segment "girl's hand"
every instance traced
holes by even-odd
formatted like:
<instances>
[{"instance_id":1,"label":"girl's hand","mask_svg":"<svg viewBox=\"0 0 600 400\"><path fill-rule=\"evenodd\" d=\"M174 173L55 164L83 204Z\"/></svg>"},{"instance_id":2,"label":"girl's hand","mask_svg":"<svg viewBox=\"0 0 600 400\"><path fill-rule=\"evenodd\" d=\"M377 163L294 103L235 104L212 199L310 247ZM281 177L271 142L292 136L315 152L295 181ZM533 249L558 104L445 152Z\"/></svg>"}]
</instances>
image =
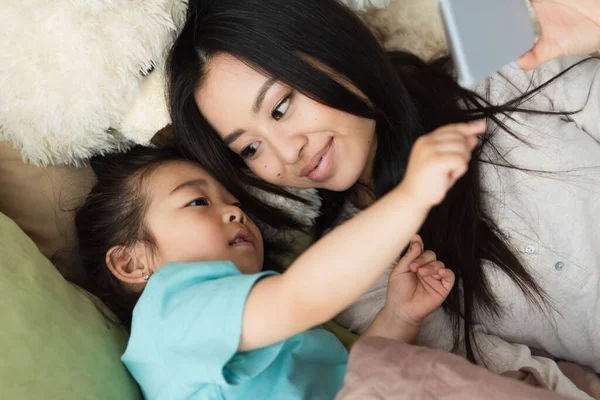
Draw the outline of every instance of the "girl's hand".
<instances>
[{"instance_id":1,"label":"girl's hand","mask_svg":"<svg viewBox=\"0 0 600 400\"><path fill-rule=\"evenodd\" d=\"M455 282L455 274L450 270L445 268L444 264L436 259L435 253L431 251L423 251L423 241L417 234L411 241L410 247L406 254L402 257L391 273L388 283L388 288L386 304L384 308L388 315L392 315L398 326L407 325L418 326L424 318L437 309L447 297Z\"/></svg>"},{"instance_id":2,"label":"girl's hand","mask_svg":"<svg viewBox=\"0 0 600 400\"><path fill-rule=\"evenodd\" d=\"M516 61L523 69L528 70L536 68L546 62L565 55L582 55L594 52L600 49L600 2L596 0L531 0L532 5L537 15L541 29L540 39L531 50Z\"/></svg>"},{"instance_id":3,"label":"girl's hand","mask_svg":"<svg viewBox=\"0 0 600 400\"><path fill-rule=\"evenodd\" d=\"M407 172L401 185L425 204L431 207L440 203L450 188L460 177L466 173L471 156L471 152L477 144L477 134L482 133L487 125L483 122L446 125L426 135L421 136L414 144L408 163Z\"/></svg>"}]
</instances>

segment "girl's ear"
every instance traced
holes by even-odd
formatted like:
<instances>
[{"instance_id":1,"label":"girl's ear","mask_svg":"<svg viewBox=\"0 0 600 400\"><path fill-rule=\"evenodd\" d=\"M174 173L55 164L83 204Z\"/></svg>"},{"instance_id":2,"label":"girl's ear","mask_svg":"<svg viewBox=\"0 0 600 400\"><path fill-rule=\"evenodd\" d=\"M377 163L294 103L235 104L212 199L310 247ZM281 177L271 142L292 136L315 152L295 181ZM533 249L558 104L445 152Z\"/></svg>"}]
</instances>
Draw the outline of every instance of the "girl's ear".
<instances>
[{"instance_id":1,"label":"girl's ear","mask_svg":"<svg viewBox=\"0 0 600 400\"><path fill-rule=\"evenodd\" d=\"M108 250L105 261L112 274L118 279L123 282L131 284L138 284L147 282L143 276L150 276L152 272L144 255L146 252L141 249L137 249L137 245L133 247L115 246Z\"/></svg>"}]
</instances>

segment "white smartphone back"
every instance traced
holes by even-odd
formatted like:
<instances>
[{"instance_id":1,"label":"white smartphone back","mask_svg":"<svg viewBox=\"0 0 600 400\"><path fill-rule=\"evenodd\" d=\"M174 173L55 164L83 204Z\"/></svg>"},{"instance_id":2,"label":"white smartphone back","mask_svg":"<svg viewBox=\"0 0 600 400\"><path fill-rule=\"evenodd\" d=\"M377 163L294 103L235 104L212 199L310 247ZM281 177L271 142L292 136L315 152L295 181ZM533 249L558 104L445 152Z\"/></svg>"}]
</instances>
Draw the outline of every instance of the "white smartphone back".
<instances>
[{"instance_id":1,"label":"white smartphone back","mask_svg":"<svg viewBox=\"0 0 600 400\"><path fill-rule=\"evenodd\" d=\"M525 0L438 0L438 4L444 24L451 55L453 59L458 75L458 82L461 86L471 89L498 70L518 58L533 47L535 43L535 33L527 5Z\"/></svg>"}]
</instances>

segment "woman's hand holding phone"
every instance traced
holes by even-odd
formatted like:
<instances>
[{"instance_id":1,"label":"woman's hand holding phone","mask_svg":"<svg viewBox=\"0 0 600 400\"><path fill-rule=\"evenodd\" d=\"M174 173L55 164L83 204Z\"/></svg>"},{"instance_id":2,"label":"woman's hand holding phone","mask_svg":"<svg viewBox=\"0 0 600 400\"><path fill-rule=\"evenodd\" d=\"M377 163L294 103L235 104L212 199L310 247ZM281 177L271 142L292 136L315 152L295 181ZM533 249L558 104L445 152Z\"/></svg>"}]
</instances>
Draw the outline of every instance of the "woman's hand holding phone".
<instances>
[{"instance_id":1,"label":"woman's hand holding phone","mask_svg":"<svg viewBox=\"0 0 600 400\"><path fill-rule=\"evenodd\" d=\"M541 35L539 40L532 49L517 60L517 64L523 69L528 70L536 68L544 63L559 57L569 55L582 55L591 53L600 49L600 1L596 0L530 0L536 13L541 29Z\"/></svg>"}]
</instances>

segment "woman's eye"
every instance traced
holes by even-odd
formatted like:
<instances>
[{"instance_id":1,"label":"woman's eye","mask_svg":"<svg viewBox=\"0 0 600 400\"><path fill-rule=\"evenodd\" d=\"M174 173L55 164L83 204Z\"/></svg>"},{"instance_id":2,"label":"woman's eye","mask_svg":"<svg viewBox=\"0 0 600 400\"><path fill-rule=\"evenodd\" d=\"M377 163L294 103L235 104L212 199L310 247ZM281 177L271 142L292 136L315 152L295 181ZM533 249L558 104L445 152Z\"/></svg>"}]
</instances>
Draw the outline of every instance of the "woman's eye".
<instances>
[{"instance_id":1,"label":"woman's eye","mask_svg":"<svg viewBox=\"0 0 600 400\"><path fill-rule=\"evenodd\" d=\"M194 200L187 205L190 207L203 206L207 206L209 205L207 199L202 197L201 197Z\"/></svg>"},{"instance_id":2,"label":"woman's eye","mask_svg":"<svg viewBox=\"0 0 600 400\"><path fill-rule=\"evenodd\" d=\"M250 159L255 156L256 153L258 149L259 145L260 142L253 142L247 146L242 150L240 154L243 159Z\"/></svg>"},{"instance_id":3,"label":"woman's eye","mask_svg":"<svg viewBox=\"0 0 600 400\"><path fill-rule=\"evenodd\" d=\"M272 117L276 120L280 119L284 116L288 109L291 101L291 95L288 95L283 99L281 103L279 103L272 113Z\"/></svg>"}]
</instances>

